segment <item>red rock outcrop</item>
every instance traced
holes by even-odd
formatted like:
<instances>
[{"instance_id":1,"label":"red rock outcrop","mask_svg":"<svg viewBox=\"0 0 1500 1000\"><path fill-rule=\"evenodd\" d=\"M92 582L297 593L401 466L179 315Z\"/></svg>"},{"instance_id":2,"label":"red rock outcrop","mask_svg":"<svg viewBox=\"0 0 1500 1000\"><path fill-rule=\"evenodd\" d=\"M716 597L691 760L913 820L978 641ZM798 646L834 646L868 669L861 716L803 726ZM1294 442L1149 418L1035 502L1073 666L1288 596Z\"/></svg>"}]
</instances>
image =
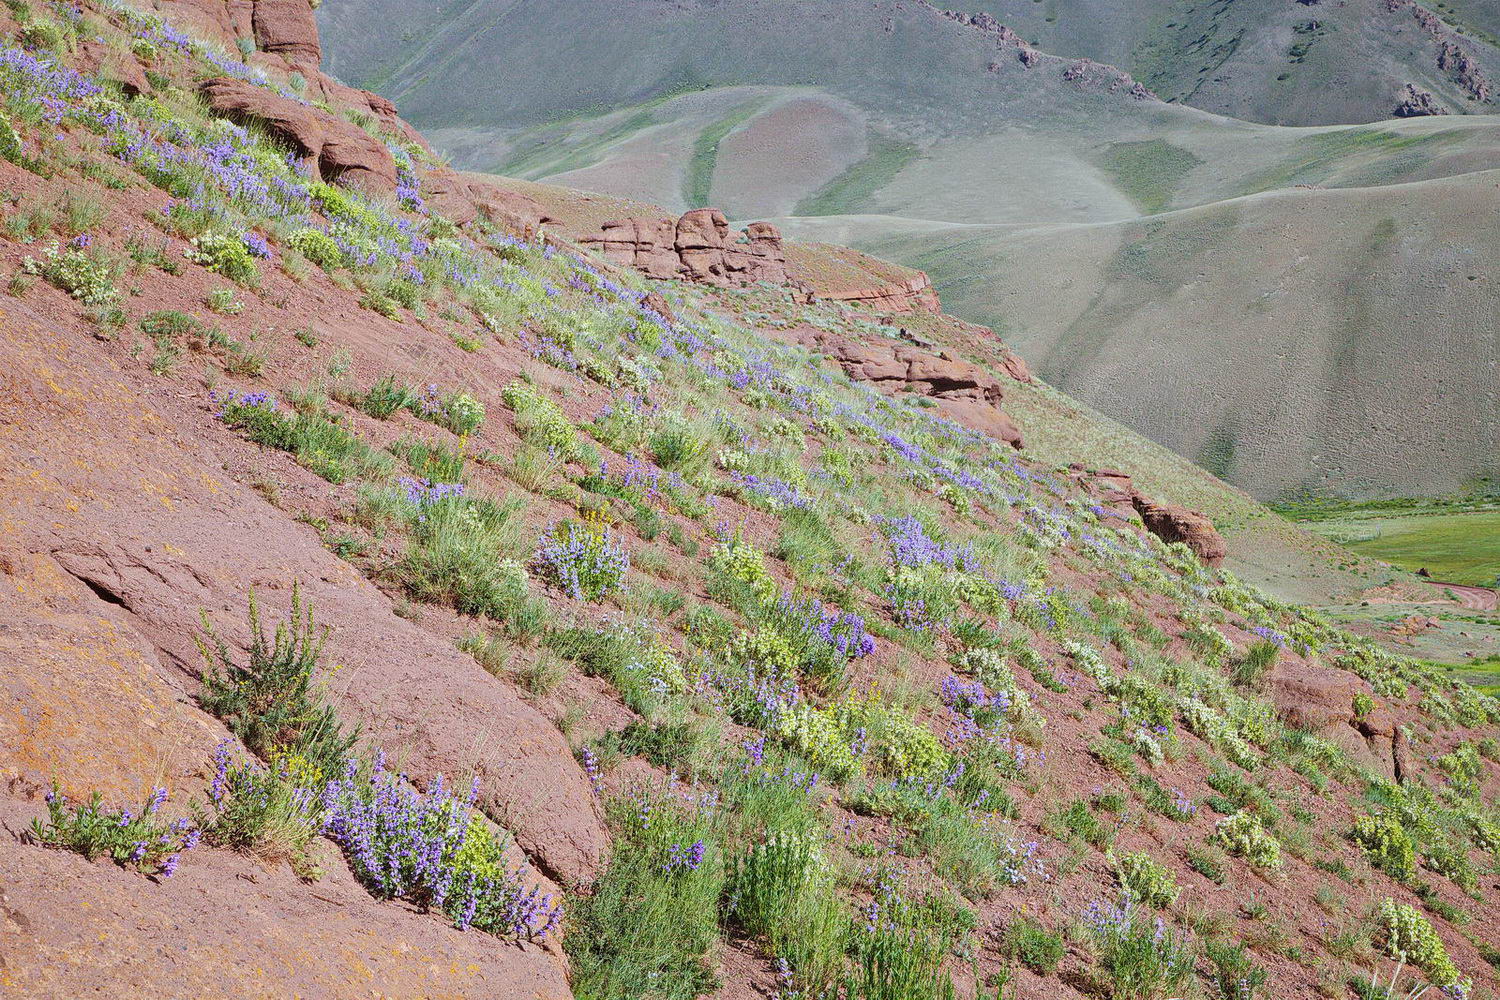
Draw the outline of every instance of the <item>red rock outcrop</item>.
<instances>
[{"instance_id":1,"label":"red rock outcrop","mask_svg":"<svg viewBox=\"0 0 1500 1000\"><path fill-rule=\"evenodd\" d=\"M863 306L885 313L903 313L917 311L941 312L941 302L926 272L918 272L912 278L894 284L846 291L822 292L819 297Z\"/></svg>"},{"instance_id":2,"label":"red rock outcrop","mask_svg":"<svg viewBox=\"0 0 1500 1000\"><path fill-rule=\"evenodd\" d=\"M309 0L255 0L252 6L251 21L254 40L260 50L280 56L290 65L308 65L316 69L321 61L321 45L315 16Z\"/></svg>"},{"instance_id":3,"label":"red rock outcrop","mask_svg":"<svg viewBox=\"0 0 1500 1000\"><path fill-rule=\"evenodd\" d=\"M1406 83L1403 98L1394 110L1395 117L1415 117L1445 115L1450 113L1448 109L1439 104L1435 96L1431 92L1419 89L1410 83Z\"/></svg>"},{"instance_id":4,"label":"red rock outcrop","mask_svg":"<svg viewBox=\"0 0 1500 1000\"><path fill-rule=\"evenodd\" d=\"M789 332L789 339L818 352L838 363L852 380L869 382L885 393L915 393L935 400L949 418L1020 449L1024 446L1021 431L1009 415L1001 409L1004 393L1001 383L979 367L943 352L935 353L910 345L891 343L863 344L838 334L806 327Z\"/></svg>"},{"instance_id":5,"label":"red rock outcrop","mask_svg":"<svg viewBox=\"0 0 1500 1000\"><path fill-rule=\"evenodd\" d=\"M758 283L786 284L788 280L786 258L780 233L774 225L762 222L753 223L739 236L732 235L727 219L718 209L693 209L675 221L670 218L634 218L604 222L598 232L582 236L580 243L597 248L611 262L634 267L657 279L676 278L724 287L743 287Z\"/></svg>"},{"instance_id":6,"label":"red rock outcrop","mask_svg":"<svg viewBox=\"0 0 1500 1000\"><path fill-rule=\"evenodd\" d=\"M214 112L239 123L256 125L287 145L302 159L315 178L359 188L373 194L389 194L395 190L396 170L394 160L384 144L362 129L321 109L279 96L266 88L228 77L216 77L202 83L200 92Z\"/></svg>"},{"instance_id":7,"label":"red rock outcrop","mask_svg":"<svg viewBox=\"0 0 1500 1000\"><path fill-rule=\"evenodd\" d=\"M1463 42L1463 36L1444 21L1438 14L1413 0L1387 0L1386 9L1393 14L1408 11L1420 27L1441 46L1435 61L1438 69L1445 71L1451 80L1473 99L1480 102L1489 102L1495 85Z\"/></svg>"},{"instance_id":8,"label":"red rock outcrop","mask_svg":"<svg viewBox=\"0 0 1500 1000\"><path fill-rule=\"evenodd\" d=\"M1137 491L1131 496L1132 504L1148 530L1168 543L1181 542L1187 545L1202 561L1211 566L1219 566L1227 554L1227 546L1209 518L1200 512L1176 505L1156 503Z\"/></svg>"},{"instance_id":9,"label":"red rock outcrop","mask_svg":"<svg viewBox=\"0 0 1500 1000\"><path fill-rule=\"evenodd\" d=\"M1059 57L1043 53L1029 46L1023 37L987 12L971 13L940 8L928 0L917 0L917 6L946 19L977 31L994 40L999 48L1015 50L1022 65L1028 70L1046 61L1060 65L1067 64L1062 76L1064 81L1089 89L1117 93L1123 90L1135 100L1160 100L1157 96L1127 73L1115 67L1088 59L1081 59L1070 62ZM998 73L1004 64L997 59L989 64L989 72Z\"/></svg>"}]
</instances>

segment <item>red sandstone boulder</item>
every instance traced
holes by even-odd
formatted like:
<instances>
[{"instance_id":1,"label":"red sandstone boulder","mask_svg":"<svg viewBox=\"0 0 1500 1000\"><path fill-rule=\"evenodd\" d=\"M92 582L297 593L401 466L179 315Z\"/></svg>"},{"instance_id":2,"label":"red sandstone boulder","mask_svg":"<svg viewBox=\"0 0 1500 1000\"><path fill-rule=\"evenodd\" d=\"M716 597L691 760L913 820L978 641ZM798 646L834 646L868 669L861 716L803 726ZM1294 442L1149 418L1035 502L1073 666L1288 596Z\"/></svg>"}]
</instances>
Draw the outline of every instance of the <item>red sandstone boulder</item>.
<instances>
[{"instance_id":1,"label":"red sandstone boulder","mask_svg":"<svg viewBox=\"0 0 1500 1000\"><path fill-rule=\"evenodd\" d=\"M306 0L256 0L252 7L251 21L256 44L263 51L279 55L290 64L309 64L315 68L321 62L321 48L317 24L311 4Z\"/></svg>"},{"instance_id":2,"label":"red sandstone boulder","mask_svg":"<svg viewBox=\"0 0 1500 1000\"><path fill-rule=\"evenodd\" d=\"M1365 685L1357 678L1346 673L1282 659L1267 677L1268 692L1282 719L1289 726L1318 732L1333 726L1345 726L1353 723L1353 699L1355 694L1365 689Z\"/></svg>"},{"instance_id":3,"label":"red sandstone boulder","mask_svg":"<svg viewBox=\"0 0 1500 1000\"><path fill-rule=\"evenodd\" d=\"M636 268L656 279L669 279L678 277L682 269L682 262L675 247L677 226L670 218L629 218L629 219L605 222L596 238L585 241L599 248L606 258L615 263Z\"/></svg>"},{"instance_id":4,"label":"red sandstone boulder","mask_svg":"<svg viewBox=\"0 0 1500 1000\"><path fill-rule=\"evenodd\" d=\"M310 167L315 178L365 190L373 194L392 194L397 176L394 161L384 144L362 129L317 108L282 97L266 89L236 79L221 77L204 81L199 90L214 112L242 124L254 124L286 144Z\"/></svg>"},{"instance_id":5,"label":"red sandstone boulder","mask_svg":"<svg viewBox=\"0 0 1500 1000\"><path fill-rule=\"evenodd\" d=\"M783 286L790 282L781 235L775 226L764 222L752 223L738 239L732 237L726 217L717 209L696 209L678 218L636 217L605 222L597 232L583 236L579 241L598 250L610 262L635 268L656 279L678 278L723 287L744 287L761 281Z\"/></svg>"},{"instance_id":6,"label":"red sandstone boulder","mask_svg":"<svg viewBox=\"0 0 1500 1000\"><path fill-rule=\"evenodd\" d=\"M1211 566L1219 566L1227 553L1227 546L1209 518L1200 512L1190 510L1181 506L1157 503L1136 492L1132 498L1132 503L1147 529L1168 543L1181 542L1187 545L1202 561Z\"/></svg>"},{"instance_id":7,"label":"red sandstone boulder","mask_svg":"<svg viewBox=\"0 0 1500 1000\"><path fill-rule=\"evenodd\" d=\"M873 383L884 392L915 392L937 401L939 409L951 419L1020 449L1024 446L1020 429L1000 407L1003 400L1003 386L980 367L944 354L934 353L912 345L896 343L861 343L840 335L808 327L795 332L792 339L835 360L851 379Z\"/></svg>"}]
</instances>

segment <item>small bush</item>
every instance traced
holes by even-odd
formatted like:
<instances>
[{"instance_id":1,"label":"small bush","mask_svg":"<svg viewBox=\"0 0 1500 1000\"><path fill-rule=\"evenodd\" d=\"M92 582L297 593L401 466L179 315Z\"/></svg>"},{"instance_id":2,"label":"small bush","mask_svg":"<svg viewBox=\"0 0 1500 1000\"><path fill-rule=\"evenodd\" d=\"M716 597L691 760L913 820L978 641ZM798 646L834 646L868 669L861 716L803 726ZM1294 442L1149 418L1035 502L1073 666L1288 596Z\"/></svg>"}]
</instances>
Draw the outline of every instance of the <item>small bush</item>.
<instances>
[{"instance_id":1,"label":"small bush","mask_svg":"<svg viewBox=\"0 0 1500 1000\"><path fill-rule=\"evenodd\" d=\"M25 161L24 149L21 138L15 129L10 119L4 112L0 112L0 158L19 165L23 165Z\"/></svg>"},{"instance_id":2,"label":"small bush","mask_svg":"<svg viewBox=\"0 0 1500 1000\"><path fill-rule=\"evenodd\" d=\"M417 398L416 394L410 387L398 384L393 376L387 375L376 381L359 401L359 408L368 415L377 419L386 420L397 412L411 406Z\"/></svg>"},{"instance_id":3,"label":"small bush","mask_svg":"<svg viewBox=\"0 0 1500 1000\"><path fill-rule=\"evenodd\" d=\"M343 254L335 240L327 234L319 230L311 228L302 228L293 232L288 241L290 247L302 255L305 259L326 271L336 270L343 261Z\"/></svg>"},{"instance_id":4,"label":"small bush","mask_svg":"<svg viewBox=\"0 0 1500 1000\"><path fill-rule=\"evenodd\" d=\"M1123 891L1128 898L1135 902L1158 909L1166 908L1175 901L1180 891L1176 881L1170 871L1156 862L1145 852L1135 852L1122 855L1114 859L1115 868Z\"/></svg>"},{"instance_id":5,"label":"small bush","mask_svg":"<svg viewBox=\"0 0 1500 1000\"><path fill-rule=\"evenodd\" d=\"M1022 917L1008 924L1001 941L1000 953L1012 961L1017 961L1038 975L1049 976L1055 971L1065 952L1065 946L1061 935L1047 930L1043 925L1028 917Z\"/></svg>"},{"instance_id":6,"label":"small bush","mask_svg":"<svg viewBox=\"0 0 1500 1000\"><path fill-rule=\"evenodd\" d=\"M485 418L485 409L482 403L469 394L463 392L439 394L436 386L431 386L421 395L413 399L408 405L414 414L462 436L466 436L478 430Z\"/></svg>"},{"instance_id":7,"label":"small bush","mask_svg":"<svg viewBox=\"0 0 1500 1000\"><path fill-rule=\"evenodd\" d=\"M320 831L322 810L319 796L327 777L303 755L278 753L271 769L254 761L232 762L230 744L227 739L218 746L214 758L215 776L208 790L208 808L195 807L195 819L210 843L249 853L267 862L287 861L304 878L314 878L317 874L307 852Z\"/></svg>"},{"instance_id":8,"label":"small bush","mask_svg":"<svg viewBox=\"0 0 1500 1000\"><path fill-rule=\"evenodd\" d=\"M1218 998L1222 1000L1255 1000L1257 990L1265 983L1267 976L1265 969L1251 961L1242 945L1210 940L1205 947L1205 953L1214 967L1210 981Z\"/></svg>"},{"instance_id":9,"label":"small bush","mask_svg":"<svg viewBox=\"0 0 1500 1000\"><path fill-rule=\"evenodd\" d=\"M52 21L42 19L32 21L24 26L20 33L20 40L26 48L57 53L63 52L66 47L66 40L62 29Z\"/></svg>"},{"instance_id":10,"label":"small bush","mask_svg":"<svg viewBox=\"0 0 1500 1000\"><path fill-rule=\"evenodd\" d=\"M575 599L596 601L621 588L630 564L629 555L607 526L595 520L582 525L569 521L551 529L542 539L534 559L539 574L564 590Z\"/></svg>"},{"instance_id":11,"label":"small bush","mask_svg":"<svg viewBox=\"0 0 1500 1000\"><path fill-rule=\"evenodd\" d=\"M27 832L28 838L39 844L74 851L91 861L100 856L108 856L119 865L165 878L175 874L181 852L191 849L198 841L198 831L189 829L186 819L167 823L158 811L168 798L165 788L152 789L138 815L127 809L111 810L104 809L101 793L95 792L87 803L72 807L55 786L47 796L48 821L34 820Z\"/></svg>"},{"instance_id":12,"label":"small bush","mask_svg":"<svg viewBox=\"0 0 1500 1000\"><path fill-rule=\"evenodd\" d=\"M1186 852L1188 866L1216 884L1223 884L1227 876L1224 855L1216 848L1202 849L1189 847Z\"/></svg>"},{"instance_id":13,"label":"small bush","mask_svg":"<svg viewBox=\"0 0 1500 1000\"><path fill-rule=\"evenodd\" d=\"M1109 997L1113 1000L1152 1000L1181 994L1177 990L1193 976L1194 952L1187 942L1155 920L1142 916L1128 900L1118 905L1094 903L1087 918L1099 955L1100 963L1108 978Z\"/></svg>"},{"instance_id":14,"label":"small bush","mask_svg":"<svg viewBox=\"0 0 1500 1000\"><path fill-rule=\"evenodd\" d=\"M209 231L194 237L185 255L189 259L212 271L240 284L249 284L255 281L259 274L254 255L240 236L220 231Z\"/></svg>"},{"instance_id":15,"label":"small bush","mask_svg":"<svg viewBox=\"0 0 1500 1000\"><path fill-rule=\"evenodd\" d=\"M329 811L323 828L343 848L354 874L374 896L388 899L401 898L448 915L459 929L473 928L507 938L543 940L560 925L562 909L537 887L527 888L524 870L511 870L504 857L504 846L475 815L474 802L479 788L477 779L462 799L437 778L425 796L411 788L403 776L386 771L379 756L368 776L351 767L328 785L323 797Z\"/></svg>"},{"instance_id":16,"label":"small bush","mask_svg":"<svg viewBox=\"0 0 1500 1000\"><path fill-rule=\"evenodd\" d=\"M95 307L108 307L119 301L120 295L114 284L121 271L120 264L101 252L90 250L86 238L79 237L64 250L55 240L44 250L42 258L24 257L22 264L23 273L38 275L86 306Z\"/></svg>"},{"instance_id":17,"label":"small bush","mask_svg":"<svg viewBox=\"0 0 1500 1000\"><path fill-rule=\"evenodd\" d=\"M1415 851L1410 837L1397 818L1389 815L1365 815L1357 818L1350 836L1352 840L1362 848L1373 866L1400 881L1409 881L1415 877Z\"/></svg>"},{"instance_id":18,"label":"small bush","mask_svg":"<svg viewBox=\"0 0 1500 1000\"><path fill-rule=\"evenodd\" d=\"M1273 834L1267 831L1255 815L1247 812L1238 812L1219 821L1215 834L1216 842L1232 855L1243 857L1254 867L1272 870L1279 868L1282 864L1280 844Z\"/></svg>"},{"instance_id":19,"label":"small bush","mask_svg":"<svg viewBox=\"0 0 1500 1000\"><path fill-rule=\"evenodd\" d=\"M289 616L269 636L265 630L254 590L249 595L250 645L247 664L237 664L228 646L217 634L206 612L201 615L202 633L196 640L205 662L201 700L206 710L224 720L229 729L252 751L267 759L279 752L300 753L320 774L338 774L357 739L357 732L344 732L332 707L323 702L313 683L327 631L314 624L311 602L303 600L299 586L293 586Z\"/></svg>"},{"instance_id":20,"label":"small bush","mask_svg":"<svg viewBox=\"0 0 1500 1000\"><path fill-rule=\"evenodd\" d=\"M1423 970L1433 983L1441 987L1451 987L1462 982L1459 971L1448 955L1440 938L1428 920L1414 907L1396 902L1388 897L1381 904L1378 913L1383 935L1382 950L1391 958L1411 964Z\"/></svg>"},{"instance_id":21,"label":"small bush","mask_svg":"<svg viewBox=\"0 0 1500 1000\"><path fill-rule=\"evenodd\" d=\"M1263 640L1251 645L1242 657L1233 664L1230 671L1231 680L1236 686L1253 687L1275 666L1281 648L1274 642Z\"/></svg>"},{"instance_id":22,"label":"small bush","mask_svg":"<svg viewBox=\"0 0 1500 1000\"><path fill-rule=\"evenodd\" d=\"M545 450L555 450L566 457L572 454L577 444L574 427L554 401L542 395L528 382L517 380L506 386L502 393L502 401L515 413L518 432L529 442Z\"/></svg>"}]
</instances>

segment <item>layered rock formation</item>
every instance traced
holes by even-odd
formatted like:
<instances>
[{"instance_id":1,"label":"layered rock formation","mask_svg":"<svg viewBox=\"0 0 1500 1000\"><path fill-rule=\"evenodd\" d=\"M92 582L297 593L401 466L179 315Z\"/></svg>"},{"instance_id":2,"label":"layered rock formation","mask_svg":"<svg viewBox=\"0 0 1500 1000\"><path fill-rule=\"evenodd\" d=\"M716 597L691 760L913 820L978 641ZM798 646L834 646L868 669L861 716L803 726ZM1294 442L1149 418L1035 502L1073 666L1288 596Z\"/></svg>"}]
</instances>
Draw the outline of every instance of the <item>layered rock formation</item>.
<instances>
[{"instance_id":1,"label":"layered rock formation","mask_svg":"<svg viewBox=\"0 0 1500 1000\"><path fill-rule=\"evenodd\" d=\"M397 170L393 156L383 143L361 128L316 107L281 97L269 90L241 80L221 76L202 83L199 91L214 112L240 124L257 126L291 148L314 178L356 187L375 195L389 194L395 191Z\"/></svg>"},{"instance_id":2,"label":"layered rock formation","mask_svg":"<svg viewBox=\"0 0 1500 1000\"><path fill-rule=\"evenodd\" d=\"M1000 408L1005 394L1001 383L979 367L944 352L935 353L919 347L893 343L864 344L837 334L806 327L790 332L791 340L821 353L840 365L851 380L870 382L886 394L913 393L935 400L949 418L1020 449L1024 446L1021 431L1012 418Z\"/></svg>"},{"instance_id":3,"label":"layered rock formation","mask_svg":"<svg viewBox=\"0 0 1500 1000\"><path fill-rule=\"evenodd\" d=\"M1028 70L1047 63L1063 66L1061 80L1087 89L1112 93L1125 92L1137 100L1160 100L1155 94L1129 74L1113 66L1087 59L1068 60L1044 53L1034 48L1018 33L987 12L972 13L941 9L927 0L918 0L918 5L957 23L973 29L993 38L999 47L1014 50L1020 61ZM998 72L1002 65L998 61L990 63L989 72Z\"/></svg>"},{"instance_id":4,"label":"layered rock formation","mask_svg":"<svg viewBox=\"0 0 1500 1000\"><path fill-rule=\"evenodd\" d=\"M1209 518L1200 512L1176 505L1158 503L1135 491L1131 497L1132 505L1149 531L1169 543L1182 542L1209 566L1220 566L1227 554L1227 546Z\"/></svg>"},{"instance_id":5,"label":"layered rock formation","mask_svg":"<svg viewBox=\"0 0 1500 1000\"><path fill-rule=\"evenodd\" d=\"M1387 0L1386 10L1394 14L1408 12L1427 34L1439 43L1440 48L1436 60L1437 67L1475 101L1489 102L1495 86L1471 52L1463 43L1463 36L1443 20L1438 14L1413 0Z\"/></svg>"},{"instance_id":6,"label":"layered rock formation","mask_svg":"<svg viewBox=\"0 0 1500 1000\"><path fill-rule=\"evenodd\" d=\"M779 230L769 223L755 222L740 234L731 236L728 221L721 211L707 208L690 211L679 218L632 218L604 223L598 232L582 236L581 243L598 249L611 262L634 267L657 279L681 279L724 287L744 287L761 282L785 285L788 281L786 259Z\"/></svg>"},{"instance_id":7,"label":"layered rock formation","mask_svg":"<svg viewBox=\"0 0 1500 1000\"><path fill-rule=\"evenodd\" d=\"M898 283L851 290L827 291L819 293L819 297L858 305L884 313L901 313L917 311L941 312L941 302L926 272L917 272L913 277Z\"/></svg>"},{"instance_id":8,"label":"layered rock formation","mask_svg":"<svg viewBox=\"0 0 1500 1000\"><path fill-rule=\"evenodd\" d=\"M789 263L778 227L766 222L754 222L735 235L723 213L715 208L695 209L675 219L669 216L641 216L603 222L597 230L576 236L578 242L598 250L611 263L636 268L652 278L685 280L722 287L743 288L759 283L793 286L803 296L847 302L884 313L942 310L938 295L924 271L897 282L851 288L812 288L797 277Z\"/></svg>"},{"instance_id":9,"label":"layered rock formation","mask_svg":"<svg viewBox=\"0 0 1500 1000\"><path fill-rule=\"evenodd\" d=\"M1394 110L1395 117L1415 117L1445 115L1450 113L1447 108L1443 107L1432 93L1416 87L1410 83L1406 83L1403 97Z\"/></svg>"}]
</instances>

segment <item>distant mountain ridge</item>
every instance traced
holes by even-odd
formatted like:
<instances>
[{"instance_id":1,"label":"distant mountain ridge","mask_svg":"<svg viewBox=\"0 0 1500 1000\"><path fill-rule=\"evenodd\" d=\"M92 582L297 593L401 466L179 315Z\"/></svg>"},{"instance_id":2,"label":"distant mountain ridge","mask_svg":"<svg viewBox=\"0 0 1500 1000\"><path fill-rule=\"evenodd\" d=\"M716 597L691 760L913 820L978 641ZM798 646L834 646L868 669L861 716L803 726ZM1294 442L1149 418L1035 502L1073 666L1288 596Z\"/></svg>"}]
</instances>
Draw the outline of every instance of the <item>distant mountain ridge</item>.
<instances>
[{"instance_id":1,"label":"distant mountain ridge","mask_svg":"<svg viewBox=\"0 0 1500 1000\"><path fill-rule=\"evenodd\" d=\"M1051 381L1264 499L1307 490L1344 496L1445 494L1500 475L1494 452L1497 348L1482 319L1494 310L1492 167L1500 156L1500 118L1467 112L1492 108L1497 63L1488 1L1431 8L1406 0L1189 5L1173 0L1092 0L1076 5L995 0L949 11L924 0L755 0L729 5L692 0L418 3L395 9L385 0L329 0L319 12L335 72L390 95L459 166L656 203L673 214L712 204L739 220L770 219L801 238L854 245L929 272L941 297L966 318L997 328ZM375 18L394 26L378 36L357 28ZM1286 128L1275 121L1368 123ZM1278 266L1277 244L1301 248ZM1439 230L1421 221L1441 210ZM1359 191L1336 199L1318 189Z\"/></svg>"}]
</instances>

